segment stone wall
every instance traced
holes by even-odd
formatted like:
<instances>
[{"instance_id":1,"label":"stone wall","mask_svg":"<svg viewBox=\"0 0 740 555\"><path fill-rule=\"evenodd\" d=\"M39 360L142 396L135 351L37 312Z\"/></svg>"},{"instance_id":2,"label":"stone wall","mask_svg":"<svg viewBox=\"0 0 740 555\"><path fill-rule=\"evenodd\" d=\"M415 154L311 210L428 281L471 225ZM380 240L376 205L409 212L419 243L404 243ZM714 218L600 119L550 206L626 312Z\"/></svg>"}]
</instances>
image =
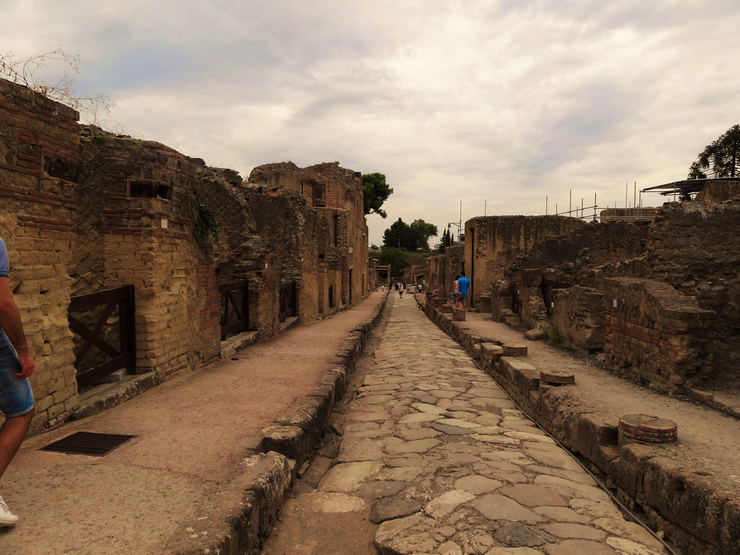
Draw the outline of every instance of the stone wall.
<instances>
[{"instance_id":1,"label":"stone wall","mask_svg":"<svg viewBox=\"0 0 740 555\"><path fill-rule=\"evenodd\" d=\"M665 283L634 278L610 278L605 281L606 328L604 350L607 364L624 372L665 392L670 392L707 374L711 369L713 332L716 316L715 312L701 309L694 298L685 296Z\"/></svg>"},{"instance_id":2,"label":"stone wall","mask_svg":"<svg viewBox=\"0 0 740 555\"><path fill-rule=\"evenodd\" d=\"M604 349L604 337L605 329L604 320L606 308L604 302L604 293L597 289L578 286L553 290L551 310L552 325L559 329L568 345L580 351L600 351Z\"/></svg>"},{"instance_id":3,"label":"stone wall","mask_svg":"<svg viewBox=\"0 0 740 555\"><path fill-rule=\"evenodd\" d=\"M75 374L72 336L67 319L71 281L67 269L75 239L74 211L78 177L78 113L70 108L52 101L21 86L0 79L0 197L3 209L0 214L0 235L7 245L10 261L10 285L15 302L19 307L31 354L36 359L36 371L30 379L37 405L37 415L33 420L31 434L64 422L79 404Z\"/></svg>"},{"instance_id":4,"label":"stone wall","mask_svg":"<svg viewBox=\"0 0 740 555\"><path fill-rule=\"evenodd\" d=\"M456 276L463 270L465 270L465 245L459 244L446 247L445 254L444 271L441 276L440 284L440 288L448 299L452 293Z\"/></svg>"},{"instance_id":5,"label":"stone wall","mask_svg":"<svg viewBox=\"0 0 740 555\"><path fill-rule=\"evenodd\" d=\"M75 215L78 233L70 269L76 295L133 284L136 292L136 373L154 372L160 382L182 370L190 370L216 356L220 329L215 282L207 270L214 265L209 252L202 250L191 236L197 212L194 168L182 154L159 143L106 133L95 127L85 127L82 134L80 184L77 196L78 209Z\"/></svg>"},{"instance_id":6,"label":"stone wall","mask_svg":"<svg viewBox=\"0 0 740 555\"><path fill-rule=\"evenodd\" d=\"M589 225L577 219L560 216L492 216L474 218L465 222L465 242L464 259L467 265L466 270L467 276L471 281L471 296L472 306L477 306L481 295L490 292L491 283L498 278L505 277L507 269L514 263L517 258L526 254L547 237L564 236L573 231Z\"/></svg>"},{"instance_id":7,"label":"stone wall","mask_svg":"<svg viewBox=\"0 0 740 555\"><path fill-rule=\"evenodd\" d=\"M666 205L650 228L650 236L647 277L669 283L685 294L696 297L700 307L717 312L717 329L720 334L726 337L740 335L740 232L740 201L733 201L717 204L707 204L693 201Z\"/></svg>"},{"instance_id":8,"label":"stone wall","mask_svg":"<svg viewBox=\"0 0 740 555\"><path fill-rule=\"evenodd\" d=\"M579 227L566 235L546 237L538 244L533 246L526 255L512 264L507 273L511 277L523 269L536 268L547 269L554 273L552 279L562 282L595 285L590 279L592 270L608 265L618 266L625 261L636 259L647 254L650 224L646 222L615 221L607 223L591 223Z\"/></svg>"},{"instance_id":9,"label":"stone wall","mask_svg":"<svg viewBox=\"0 0 740 555\"><path fill-rule=\"evenodd\" d=\"M716 203L740 197L740 179L725 178L723 179L709 179L705 180L702 190L695 196L695 201L707 203Z\"/></svg>"},{"instance_id":10,"label":"stone wall","mask_svg":"<svg viewBox=\"0 0 740 555\"><path fill-rule=\"evenodd\" d=\"M364 205L360 173L339 166L338 162L317 164L302 169L290 162L263 165L253 169L249 177L249 183L253 186L285 188L302 196L309 208L313 208L320 218L316 232L319 239L324 237L324 228L329 231L325 242L319 241L317 253L317 291L316 298L324 300L317 308L318 314L328 314L331 309L341 306L351 306L369 294L368 258L368 234L364 214ZM330 286L333 307L329 307Z\"/></svg>"}]
</instances>

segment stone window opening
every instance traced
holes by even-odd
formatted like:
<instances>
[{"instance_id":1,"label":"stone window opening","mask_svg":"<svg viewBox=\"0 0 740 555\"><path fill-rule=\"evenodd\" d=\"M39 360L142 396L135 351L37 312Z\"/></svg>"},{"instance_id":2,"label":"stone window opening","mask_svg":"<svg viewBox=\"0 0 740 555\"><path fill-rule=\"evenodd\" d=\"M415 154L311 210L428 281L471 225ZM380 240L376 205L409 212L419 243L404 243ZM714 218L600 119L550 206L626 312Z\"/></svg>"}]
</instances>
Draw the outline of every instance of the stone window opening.
<instances>
[{"instance_id":1,"label":"stone window opening","mask_svg":"<svg viewBox=\"0 0 740 555\"><path fill-rule=\"evenodd\" d=\"M168 200L171 198L171 188L169 185L146 182L134 181L129 183L129 196L132 198L146 198Z\"/></svg>"},{"instance_id":2,"label":"stone window opening","mask_svg":"<svg viewBox=\"0 0 740 555\"><path fill-rule=\"evenodd\" d=\"M78 179L78 165L70 161L54 156L46 156L44 159L44 170L49 177L58 178L77 183Z\"/></svg>"},{"instance_id":3,"label":"stone window opening","mask_svg":"<svg viewBox=\"0 0 740 555\"><path fill-rule=\"evenodd\" d=\"M317 182L313 180L311 181L312 189L312 198L314 207L326 207L326 184Z\"/></svg>"}]
</instances>

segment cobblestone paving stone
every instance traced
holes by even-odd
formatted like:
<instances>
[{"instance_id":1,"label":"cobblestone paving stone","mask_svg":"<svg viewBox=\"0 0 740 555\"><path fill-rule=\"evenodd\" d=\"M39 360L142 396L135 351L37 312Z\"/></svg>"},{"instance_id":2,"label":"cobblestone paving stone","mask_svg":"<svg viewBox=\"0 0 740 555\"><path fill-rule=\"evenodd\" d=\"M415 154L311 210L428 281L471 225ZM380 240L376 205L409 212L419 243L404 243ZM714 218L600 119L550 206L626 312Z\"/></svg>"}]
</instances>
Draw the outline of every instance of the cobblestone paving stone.
<instances>
[{"instance_id":1,"label":"cobblestone paving stone","mask_svg":"<svg viewBox=\"0 0 740 555\"><path fill-rule=\"evenodd\" d=\"M577 463L521 413L492 379L475 365L468 355L425 317L411 298L395 302L384 334L375 353L375 366L368 372L345 418L341 448L335 464L319 485L319 491L352 503L352 497L371 505L370 519L379 525L375 537L375 547L384 554L580 555L620 554L631 555L652 555L666 552L661 544L639 525L625 521L616 506Z\"/></svg>"}]
</instances>

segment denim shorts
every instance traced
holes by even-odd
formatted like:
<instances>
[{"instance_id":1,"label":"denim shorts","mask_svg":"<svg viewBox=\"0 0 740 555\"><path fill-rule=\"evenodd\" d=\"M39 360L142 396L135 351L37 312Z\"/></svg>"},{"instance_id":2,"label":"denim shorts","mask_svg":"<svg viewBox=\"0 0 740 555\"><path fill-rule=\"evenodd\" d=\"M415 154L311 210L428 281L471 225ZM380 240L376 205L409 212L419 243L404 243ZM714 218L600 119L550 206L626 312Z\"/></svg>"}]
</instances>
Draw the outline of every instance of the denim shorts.
<instances>
[{"instance_id":1,"label":"denim shorts","mask_svg":"<svg viewBox=\"0 0 740 555\"><path fill-rule=\"evenodd\" d=\"M28 413L34 408L34 401L33 394L28 379L18 379L16 375L21 371L21 366L12 348L8 346L0 346L0 410L6 418L18 417Z\"/></svg>"}]
</instances>

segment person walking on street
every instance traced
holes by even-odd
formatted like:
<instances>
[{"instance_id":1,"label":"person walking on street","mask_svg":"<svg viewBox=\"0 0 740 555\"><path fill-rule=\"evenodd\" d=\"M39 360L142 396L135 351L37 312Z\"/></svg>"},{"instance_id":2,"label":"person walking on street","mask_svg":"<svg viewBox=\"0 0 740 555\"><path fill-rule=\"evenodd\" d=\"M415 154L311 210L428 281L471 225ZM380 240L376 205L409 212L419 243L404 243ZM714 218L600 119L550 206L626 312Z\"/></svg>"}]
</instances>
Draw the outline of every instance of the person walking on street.
<instances>
[{"instance_id":1,"label":"person walking on street","mask_svg":"<svg viewBox=\"0 0 740 555\"><path fill-rule=\"evenodd\" d=\"M466 309L467 305L467 301L470 282L468 278L465 276L465 272L461 270L460 277L457 282L458 292L458 308Z\"/></svg>"},{"instance_id":2,"label":"person walking on street","mask_svg":"<svg viewBox=\"0 0 740 555\"><path fill-rule=\"evenodd\" d=\"M399 297L402 298L403 296L404 288L404 284L401 282L399 282Z\"/></svg>"},{"instance_id":3,"label":"person walking on street","mask_svg":"<svg viewBox=\"0 0 740 555\"><path fill-rule=\"evenodd\" d=\"M458 282L460 278L460 277L459 273L455 278L453 285L452 300L453 298L453 307L457 307L458 286Z\"/></svg>"},{"instance_id":4,"label":"person walking on street","mask_svg":"<svg viewBox=\"0 0 740 555\"><path fill-rule=\"evenodd\" d=\"M23 328L19 310L12 297L9 281L9 264L7 251L4 241L0 238L0 410L6 419L0 429L0 476L1 478L23 442L35 412L35 403L28 379L35 369L35 362L29 351ZM0 525L13 526L18 521L18 517L12 513L0 496Z\"/></svg>"}]
</instances>

